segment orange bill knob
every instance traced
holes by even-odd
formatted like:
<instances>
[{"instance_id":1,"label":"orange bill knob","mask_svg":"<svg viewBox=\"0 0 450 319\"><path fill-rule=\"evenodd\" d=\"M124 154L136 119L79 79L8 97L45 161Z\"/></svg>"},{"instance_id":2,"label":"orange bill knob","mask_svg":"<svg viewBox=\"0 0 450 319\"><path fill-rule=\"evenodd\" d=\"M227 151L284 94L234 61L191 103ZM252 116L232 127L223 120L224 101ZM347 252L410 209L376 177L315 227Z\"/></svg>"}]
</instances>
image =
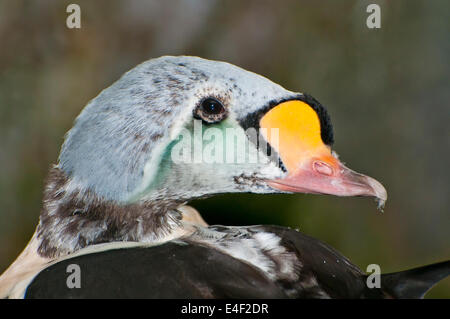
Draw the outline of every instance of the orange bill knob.
<instances>
[{"instance_id":1,"label":"orange bill knob","mask_svg":"<svg viewBox=\"0 0 450 319\"><path fill-rule=\"evenodd\" d=\"M379 182L372 178L353 171L342 164L332 151L331 147L322 142L320 120L316 111L308 104L299 100L292 100L279 104L266 113L260 121L261 133L266 140L278 153L288 172L285 178L267 181L270 186L281 191L294 192L328 194L340 196L373 196L379 199L379 206L383 206L387 198L386 190ZM273 139L274 134L268 134L273 129L278 130L277 140Z\"/></svg>"}]
</instances>

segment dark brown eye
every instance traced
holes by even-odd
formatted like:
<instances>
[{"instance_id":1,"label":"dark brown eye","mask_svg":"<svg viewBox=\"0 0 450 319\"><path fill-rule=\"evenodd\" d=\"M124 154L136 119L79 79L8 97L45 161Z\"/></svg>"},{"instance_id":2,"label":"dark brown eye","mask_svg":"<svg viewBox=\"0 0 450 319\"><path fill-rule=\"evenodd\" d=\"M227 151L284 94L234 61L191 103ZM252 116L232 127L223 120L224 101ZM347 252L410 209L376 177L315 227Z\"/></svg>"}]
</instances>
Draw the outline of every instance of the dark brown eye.
<instances>
[{"instance_id":1,"label":"dark brown eye","mask_svg":"<svg viewBox=\"0 0 450 319\"><path fill-rule=\"evenodd\" d=\"M218 101L212 98L208 98L204 100L203 99L201 106L204 113L207 114L216 115L221 113L225 110L222 104Z\"/></svg>"},{"instance_id":2,"label":"dark brown eye","mask_svg":"<svg viewBox=\"0 0 450 319\"><path fill-rule=\"evenodd\" d=\"M219 122L225 118L227 114L227 111L221 102L215 98L208 97L202 100L194 111L194 116L203 120L207 123L215 123Z\"/></svg>"}]
</instances>

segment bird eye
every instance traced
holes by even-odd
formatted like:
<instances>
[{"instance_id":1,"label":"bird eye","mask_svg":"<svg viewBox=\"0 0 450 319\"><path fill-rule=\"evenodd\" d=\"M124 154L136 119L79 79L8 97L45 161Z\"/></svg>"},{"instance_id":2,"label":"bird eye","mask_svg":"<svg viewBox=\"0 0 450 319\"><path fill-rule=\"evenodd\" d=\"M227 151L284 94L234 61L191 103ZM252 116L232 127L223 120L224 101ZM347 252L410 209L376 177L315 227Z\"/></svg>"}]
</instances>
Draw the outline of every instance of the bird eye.
<instances>
[{"instance_id":1,"label":"bird eye","mask_svg":"<svg viewBox=\"0 0 450 319\"><path fill-rule=\"evenodd\" d=\"M218 101L212 98L208 98L204 100L203 100L201 105L203 112L207 114L211 114L216 115L222 113L224 110L224 108L222 104Z\"/></svg>"},{"instance_id":2,"label":"bird eye","mask_svg":"<svg viewBox=\"0 0 450 319\"><path fill-rule=\"evenodd\" d=\"M199 105L198 105L194 111L194 117L199 118L208 123L216 123L222 121L227 115L227 110L219 100L215 98L209 97L200 101Z\"/></svg>"}]
</instances>

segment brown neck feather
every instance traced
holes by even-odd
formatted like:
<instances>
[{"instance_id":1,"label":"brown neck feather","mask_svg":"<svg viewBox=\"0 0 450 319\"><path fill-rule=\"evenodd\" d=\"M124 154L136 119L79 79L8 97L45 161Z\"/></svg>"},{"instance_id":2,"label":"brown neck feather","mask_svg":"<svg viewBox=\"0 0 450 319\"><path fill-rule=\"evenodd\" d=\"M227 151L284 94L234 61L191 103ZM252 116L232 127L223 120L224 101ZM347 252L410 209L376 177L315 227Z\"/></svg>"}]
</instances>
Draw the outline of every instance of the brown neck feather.
<instances>
[{"instance_id":1,"label":"brown neck feather","mask_svg":"<svg viewBox=\"0 0 450 319\"><path fill-rule=\"evenodd\" d=\"M73 252L89 245L117 241L154 241L171 233L173 228L179 226L181 215L176 209L181 203L176 201L161 200L122 205L111 201L103 200L88 190L79 190L68 193L65 187L69 181L67 177L59 168L55 167L50 170L44 193L43 206L37 231L37 238L41 241L37 251L42 257L56 257Z\"/></svg>"}]
</instances>

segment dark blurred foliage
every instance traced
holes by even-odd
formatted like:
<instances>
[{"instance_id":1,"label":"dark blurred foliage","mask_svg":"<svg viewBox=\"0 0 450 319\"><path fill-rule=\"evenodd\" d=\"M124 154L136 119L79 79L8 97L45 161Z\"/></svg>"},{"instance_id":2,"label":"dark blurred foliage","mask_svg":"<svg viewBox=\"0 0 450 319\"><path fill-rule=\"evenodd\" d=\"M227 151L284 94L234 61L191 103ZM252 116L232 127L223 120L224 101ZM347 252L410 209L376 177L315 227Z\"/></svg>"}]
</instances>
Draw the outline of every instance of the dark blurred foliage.
<instances>
[{"instance_id":1,"label":"dark blurred foliage","mask_svg":"<svg viewBox=\"0 0 450 319\"><path fill-rule=\"evenodd\" d=\"M84 105L123 73L142 61L162 55L192 55L227 61L263 75L291 90L311 93L327 107L334 123L336 139L335 149L349 166L378 179L387 187L389 197L384 214L377 212L375 202L366 198L343 198L307 195L224 195L193 203L210 223L233 224L279 224L297 228L332 245L364 269L371 263L379 263L383 272L390 272L450 258L450 224L449 175L450 151L449 110L450 2L446 1L268 1L173 1L28 1L0 0L0 239L0 271L7 267L26 244L38 220L44 179L51 164L56 162L64 134ZM378 31L366 28L366 8L369 3L379 3L382 10L382 27ZM82 29L66 28L66 5L78 2L82 11ZM429 297L450 297L450 280L446 279Z\"/></svg>"}]
</instances>

